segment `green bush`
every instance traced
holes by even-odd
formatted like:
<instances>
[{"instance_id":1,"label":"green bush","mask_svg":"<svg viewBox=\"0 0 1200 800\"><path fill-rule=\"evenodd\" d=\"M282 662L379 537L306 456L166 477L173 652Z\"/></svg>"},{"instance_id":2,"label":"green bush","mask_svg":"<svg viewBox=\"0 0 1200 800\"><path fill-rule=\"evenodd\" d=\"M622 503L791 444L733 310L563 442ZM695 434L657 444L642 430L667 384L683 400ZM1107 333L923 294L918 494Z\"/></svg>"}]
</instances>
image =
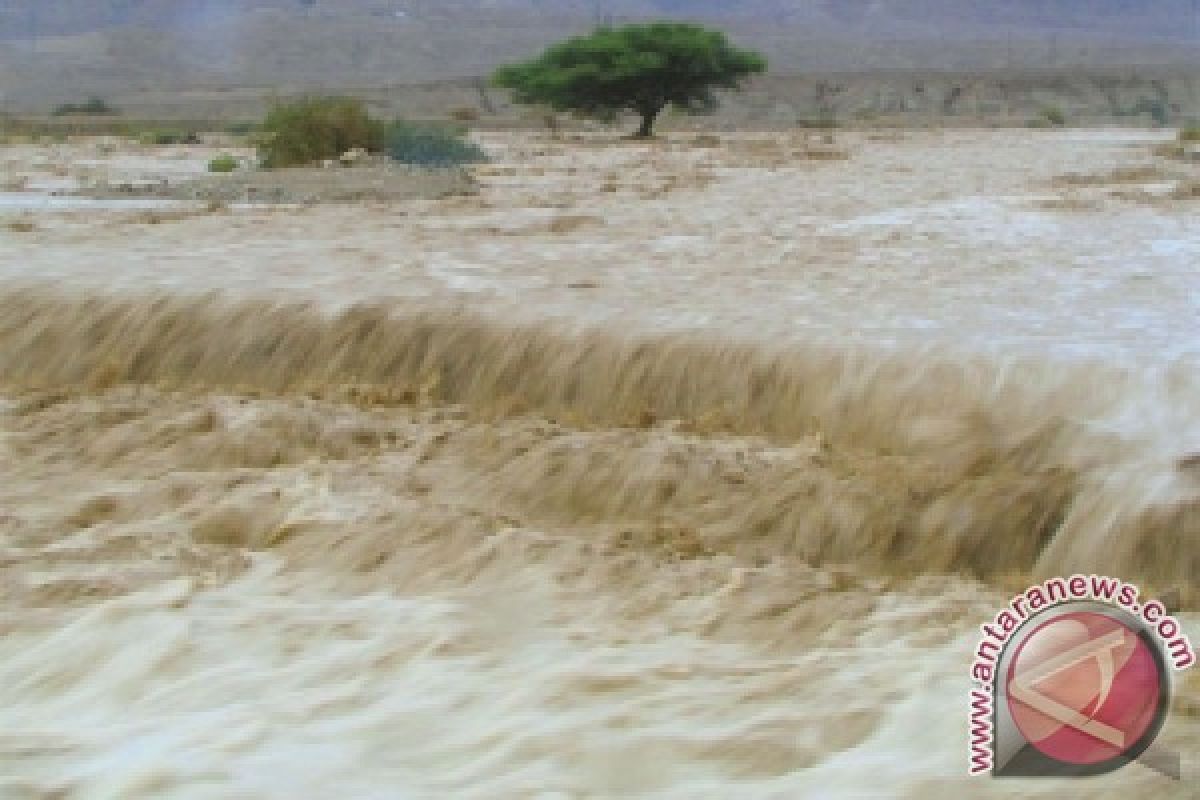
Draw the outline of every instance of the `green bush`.
<instances>
[{"instance_id":1,"label":"green bush","mask_svg":"<svg viewBox=\"0 0 1200 800\"><path fill-rule=\"evenodd\" d=\"M232 135L239 136L247 136L255 132L258 127L254 121L236 121L231 123L226 126L226 132Z\"/></svg>"},{"instance_id":2,"label":"green bush","mask_svg":"<svg viewBox=\"0 0 1200 800\"><path fill-rule=\"evenodd\" d=\"M1178 141L1182 143L1200 143L1200 123L1193 123L1183 127L1178 134Z\"/></svg>"},{"instance_id":3,"label":"green bush","mask_svg":"<svg viewBox=\"0 0 1200 800\"><path fill-rule=\"evenodd\" d=\"M234 156L227 154L222 154L212 159L208 165L208 171L214 173L228 173L236 171L239 166L239 162Z\"/></svg>"},{"instance_id":4,"label":"green bush","mask_svg":"<svg viewBox=\"0 0 1200 800\"><path fill-rule=\"evenodd\" d=\"M377 154L384 149L385 125L380 121L372 118L361 100L345 97L311 97L277 106L270 111L262 125L258 146L260 159L264 167L271 168L308 165L326 159L337 158L354 148Z\"/></svg>"},{"instance_id":5,"label":"green bush","mask_svg":"<svg viewBox=\"0 0 1200 800\"><path fill-rule=\"evenodd\" d=\"M1060 127L1065 126L1067 121L1065 113L1061 109L1054 107L1050 107L1042 110L1039 117L1049 126L1054 127Z\"/></svg>"},{"instance_id":6,"label":"green bush","mask_svg":"<svg viewBox=\"0 0 1200 800\"><path fill-rule=\"evenodd\" d=\"M83 103L79 104L62 104L56 107L52 113L56 116L79 114L98 115L111 115L118 112L101 98L93 96Z\"/></svg>"},{"instance_id":7,"label":"green bush","mask_svg":"<svg viewBox=\"0 0 1200 800\"><path fill-rule=\"evenodd\" d=\"M424 167L448 167L485 161L487 156L478 146L464 138L465 131L447 126L434 124L419 124L398 120L387 127L385 139L385 150L389 157L397 162Z\"/></svg>"},{"instance_id":8,"label":"green bush","mask_svg":"<svg viewBox=\"0 0 1200 800\"><path fill-rule=\"evenodd\" d=\"M191 144L199 143L199 136L194 132L181 129L152 129L143 131L138 134L138 140L144 145L168 145Z\"/></svg>"},{"instance_id":9,"label":"green bush","mask_svg":"<svg viewBox=\"0 0 1200 800\"><path fill-rule=\"evenodd\" d=\"M1160 99L1151 100L1147 98L1141 98L1134 108L1135 114L1148 114L1151 118L1155 125L1164 126L1168 124L1170 120L1170 113L1165 103Z\"/></svg>"},{"instance_id":10,"label":"green bush","mask_svg":"<svg viewBox=\"0 0 1200 800\"><path fill-rule=\"evenodd\" d=\"M832 116L823 115L818 117L806 118L799 118L796 122L798 128L812 130L833 130L840 127L837 119Z\"/></svg>"}]
</instances>

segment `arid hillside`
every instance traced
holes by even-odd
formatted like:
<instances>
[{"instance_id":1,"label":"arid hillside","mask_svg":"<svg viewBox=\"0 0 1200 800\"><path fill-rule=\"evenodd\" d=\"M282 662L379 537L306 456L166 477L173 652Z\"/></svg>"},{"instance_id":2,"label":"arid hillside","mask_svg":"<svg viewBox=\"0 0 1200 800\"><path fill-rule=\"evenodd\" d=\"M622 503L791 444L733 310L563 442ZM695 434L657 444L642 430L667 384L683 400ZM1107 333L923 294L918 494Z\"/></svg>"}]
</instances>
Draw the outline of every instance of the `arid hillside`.
<instances>
[{"instance_id":1,"label":"arid hillside","mask_svg":"<svg viewBox=\"0 0 1200 800\"><path fill-rule=\"evenodd\" d=\"M1189 0L1009 0L1001 4L982 0L694 0L426 0L53 0L9 0L0 19L0 37L25 38L32 34L55 36L84 33L130 25L174 29L214 22L244 21L264 12L277 12L296 17L327 19L340 16L423 19L465 24L499 17L527 21L556 17L598 22L610 18L682 17L777 24L803 24L829 31L837 29L876 33L925 32L932 30L989 32L999 27L1036 33L1048 30L1117 34L1124 37L1151 36L1184 36L1195 9Z\"/></svg>"},{"instance_id":2,"label":"arid hillside","mask_svg":"<svg viewBox=\"0 0 1200 800\"><path fill-rule=\"evenodd\" d=\"M529 55L549 42L602 23L664 17L697 19L725 27L737 41L766 52L776 73L900 70L978 70L1196 64L1200 58L1196 20L1190 0L1162 0L1135 4L1120 0L991 3L942 0L851 0L750 0L728 3L667 0L496 0L489 2L414 0L197 0L11 1L0 8L0 102L12 107L66 101L81 93L221 85L267 85L275 87L380 86L485 75L499 63Z\"/></svg>"},{"instance_id":3,"label":"arid hillside","mask_svg":"<svg viewBox=\"0 0 1200 800\"><path fill-rule=\"evenodd\" d=\"M715 113L698 117L668 112L660 122L665 130L786 130L798 128L949 127L1053 127L1050 120L1058 114L1066 126L1096 124L1141 127L1186 123L1200 118L1200 74L1180 68L1129 68L1104 70L1029 70L1004 73L954 72L831 73L803 75L770 75L749 84L742 92L724 95ZM338 89L363 97L378 114L419 119L464 121L474 129L543 128L548 122L543 110L515 105L505 92L490 87L480 78L461 79L374 87L350 86ZM122 91L104 96L123 113L120 118L49 118L47 123L83 127L139 125L138 119L201 129L214 123L257 120L278 99L306 91L305 87L215 87ZM597 124L560 115L555 124L562 129L592 127ZM45 111L46 103L31 101L28 110ZM629 120L616 120L617 129L631 125Z\"/></svg>"}]
</instances>

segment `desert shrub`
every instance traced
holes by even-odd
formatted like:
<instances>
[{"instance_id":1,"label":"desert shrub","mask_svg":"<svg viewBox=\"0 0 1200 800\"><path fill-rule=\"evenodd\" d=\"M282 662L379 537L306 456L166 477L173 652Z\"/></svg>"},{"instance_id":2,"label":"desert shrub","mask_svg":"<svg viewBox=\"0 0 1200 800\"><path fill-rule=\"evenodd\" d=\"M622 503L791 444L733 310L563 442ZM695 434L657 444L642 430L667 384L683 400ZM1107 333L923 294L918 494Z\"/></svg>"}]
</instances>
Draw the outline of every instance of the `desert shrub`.
<instances>
[{"instance_id":1,"label":"desert shrub","mask_svg":"<svg viewBox=\"0 0 1200 800\"><path fill-rule=\"evenodd\" d=\"M226 126L226 132L232 135L239 136L247 136L253 133L257 130L257 123L250 121L236 121Z\"/></svg>"},{"instance_id":2,"label":"desert shrub","mask_svg":"<svg viewBox=\"0 0 1200 800\"><path fill-rule=\"evenodd\" d=\"M385 127L381 121L371 118L362 100L346 97L310 97L274 107L263 122L258 143L259 156L264 167L273 168L307 165L323 160L336 158L353 148L375 153L383 151Z\"/></svg>"},{"instance_id":3,"label":"desert shrub","mask_svg":"<svg viewBox=\"0 0 1200 800\"><path fill-rule=\"evenodd\" d=\"M1178 134L1178 141L1182 143L1200 143L1200 123L1192 123L1181 128Z\"/></svg>"},{"instance_id":4,"label":"desert shrub","mask_svg":"<svg viewBox=\"0 0 1200 800\"><path fill-rule=\"evenodd\" d=\"M93 96L83 103L75 104L68 103L57 106L52 113L56 116L60 116L76 114L103 115L117 114L117 110L109 105L106 101L101 98Z\"/></svg>"},{"instance_id":5,"label":"desert shrub","mask_svg":"<svg viewBox=\"0 0 1200 800\"><path fill-rule=\"evenodd\" d=\"M149 145L166 145L195 144L199 142L199 137L195 132L182 129L157 128L141 131L137 137L142 144Z\"/></svg>"},{"instance_id":6,"label":"desert shrub","mask_svg":"<svg viewBox=\"0 0 1200 800\"><path fill-rule=\"evenodd\" d=\"M479 147L465 138L465 131L451 127L433 124L420 124L397 120L387 127L385 139L387 156L398 162L422 167L447 167L486 161L486 155Z\"/></svg>"},{"instance_id":7,"label":"desert shrub","mask_svg":"<svg viewBox=\"0 0 1200 800\"><path fill-rule=\"evenodd\" d=\"M796 124L798 128L810 130L830 130L837 129L839 125L838 121L835 117L827 115L822 115L815 117L797 119Z\"/></svg>"},{"instance_id":8,"label":"desert shrub","mask_svg":"<svg viewBox=\"0 0 1200 800\"><path fill-rule=\"evenodd\" d=\"M1065 126L1067 121L1065 113L1060 109L1056 107L1049 107L1042 110L1039 115L1039 119L1043 120L1046 126L1051 127L1060 127Z\"/></svg>"},{"instance_id":9,"label":"desert shrub","mask_svg":"<svg viewBox=\"0 0 1200 800\"><path fill-rule=\"evenodd\" d=\"M227 154L221 154L210 161L208 165L208 171L214 173L228 173L236 171L239 166L239 161L234 156Z\"/></svg>"},{"instance_id":10,"label":"desert shrub","mask_svg":"<svg viewBox=\"0 0 1200 800\"><path fill-rule=\"evenodd\" d=\"M1164 126L1169 123L1170 114L1166 104L1160 99L1155 99L1141 98L1134 108L1135 113L1140 115L1145 114L1150 116L1155 125Z\"/></svg>"}]
</instances>

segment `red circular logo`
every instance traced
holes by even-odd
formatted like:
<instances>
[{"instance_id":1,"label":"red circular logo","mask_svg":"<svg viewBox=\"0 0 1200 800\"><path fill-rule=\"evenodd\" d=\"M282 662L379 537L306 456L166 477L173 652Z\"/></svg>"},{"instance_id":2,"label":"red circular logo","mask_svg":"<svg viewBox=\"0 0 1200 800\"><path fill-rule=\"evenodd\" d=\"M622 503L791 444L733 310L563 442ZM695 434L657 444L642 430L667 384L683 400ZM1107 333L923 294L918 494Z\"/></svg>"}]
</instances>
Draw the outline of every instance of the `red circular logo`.
<instances>
[{"instance_id":1,"label":"red circular logo","mask_svg":"<svg viewBox=\"0 0 1200 800\"><path fill-rule=\"evenodd\" d=\"M1137 630L1106 614L1076 610L1058 615L1036 627L1021 643L1010 664L1006 680L1008 702L1013 721L1027 742L1047 757L1066 764L1083 766L1100 764L1120 756L1136 757L1146 745L1145 737L1164 712L1165 680L1160 661Z\"/></svg>"}]
</instances>

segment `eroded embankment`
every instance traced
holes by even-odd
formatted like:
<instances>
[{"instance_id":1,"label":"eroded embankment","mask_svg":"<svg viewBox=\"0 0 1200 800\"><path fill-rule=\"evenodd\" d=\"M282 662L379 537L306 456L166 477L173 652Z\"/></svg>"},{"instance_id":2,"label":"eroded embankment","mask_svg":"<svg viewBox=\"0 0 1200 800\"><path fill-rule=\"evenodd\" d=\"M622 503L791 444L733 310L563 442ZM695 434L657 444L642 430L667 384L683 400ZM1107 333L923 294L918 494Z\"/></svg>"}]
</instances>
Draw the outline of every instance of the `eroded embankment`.
<instances>
[{"instance_id":1,"label":"eroded embankment","mask_svg":"<svg viewBox=\"0 0 1200 800\"><path fill-rule=\"evenodd\" d=\"M624 522L620 546L664 548L678 554L724 551L750 555L786 554L901 573L964 572L995 580L1080 570L1110 573L1196 601L1200 560L1192 543L1200 529L1197 481L1184 462L1197 394L1194 378L1183 368L1143 369L966 358L943 352L884 352L827 345L769 347L694 335L628 336L549 324L512 325L461 312L398 313L384 307L356 307L331 317L314 308L207 297L81 297L39 290L0 293L0 374L4 391L39 405L124 384L150 386L171 396L228 393L380 406L463 407L471 422L445 446L452 448L456 478L477 507L571 525ZM210 416L191 433L209 439L165 448L186 462L190 453L264 453L265 463L332 456L295 444L320 435L321 421L306 410L300 422L230 427ZM229 524L231 543L265 546L295 536L270 519L260 538L251 525ZM343 453L388 446L386 435L346 441ZM351 549L386 552L386 535L376 543L354 542ZM76 429L80 449L96 434ZM514 429L498 422L524 418Z\"/></svg>"}]
</instances>

